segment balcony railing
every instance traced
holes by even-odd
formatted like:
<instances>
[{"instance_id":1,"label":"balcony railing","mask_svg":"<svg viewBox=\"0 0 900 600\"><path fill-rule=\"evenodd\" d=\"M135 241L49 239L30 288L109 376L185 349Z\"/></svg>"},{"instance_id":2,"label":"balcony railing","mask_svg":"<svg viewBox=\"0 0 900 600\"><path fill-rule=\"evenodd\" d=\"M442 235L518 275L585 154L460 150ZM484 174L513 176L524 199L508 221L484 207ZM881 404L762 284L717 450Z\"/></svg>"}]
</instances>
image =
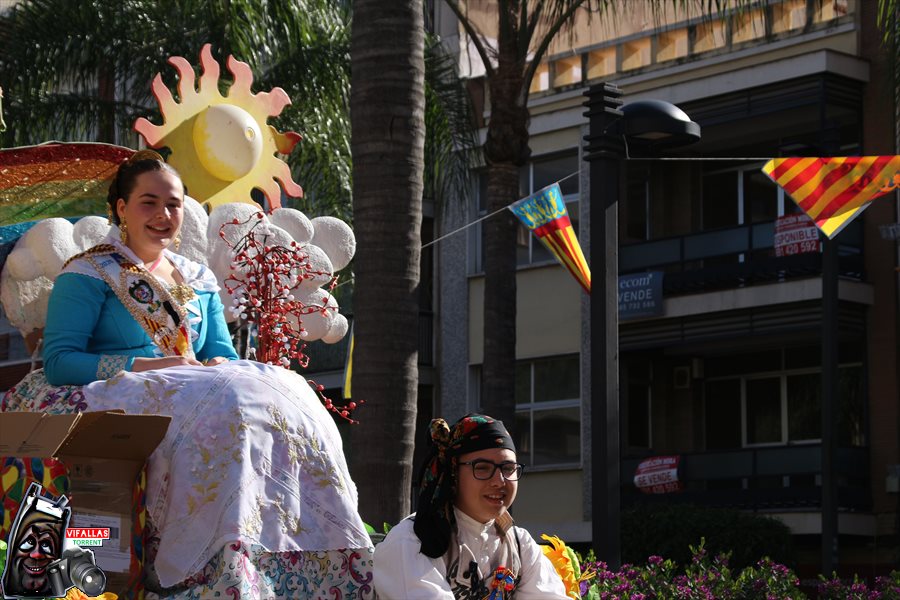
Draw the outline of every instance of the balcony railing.
<instances>
[{"instance_id":1,"label":"balcony railing","mask_svg":"<svg viewBox=\"0 0 900 600\"><path fill-rule=\"evenodd\" d=\"M639 503L689 503L704 506L727 507L758 510L777 510L818 509L821 505L821 445L812 445L759 448L717 452L687 453L681 455L679 478L685 487L682 492L654 495L641 493L633 484L633 475L642 458L631 458L621 461L623 505ZM835 454L834 468L838 485L838 505L840 509L856 511L869 510L871 505L868 447L840 448Z\"/></svg>"},{"instance_id":2,"label":"balcony railing","mask_svg":"<svg viewBox=\"0 0 900 600\"><path fill-rule=\"evenodd\" d=\"M673 295L783 281L794 278L815 276L821 274L821 253L812 253L776 257L774 247L774 221L701 232L683 236L664 238L621 246L619 250L619 272L623 274L652 271L664 271L664 295ZM839 245L839 266L841 277L864 280L864 267L862 249L862 224L860 220L850 223L841 234Z\"/></svg>"}]
</instances>

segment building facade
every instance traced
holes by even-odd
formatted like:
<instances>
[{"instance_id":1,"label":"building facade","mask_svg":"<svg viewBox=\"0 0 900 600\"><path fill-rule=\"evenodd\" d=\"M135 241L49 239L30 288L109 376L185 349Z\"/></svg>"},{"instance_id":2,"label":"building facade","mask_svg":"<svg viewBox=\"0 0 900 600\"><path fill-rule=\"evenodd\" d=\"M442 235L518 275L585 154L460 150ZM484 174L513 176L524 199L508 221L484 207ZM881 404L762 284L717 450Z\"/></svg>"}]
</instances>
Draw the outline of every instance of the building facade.
<instances>
[{"instance_id":1,"label":"building facade","mask_svg":"<svg viewBox=\"0 0 900 600\"><path fill-rule=\"evenodd\" d=\"M822 253L817 243L784 251L775 248L775 231L800 209L760 171L769 157L896 154L893 59L882 46L873 3L850 0L788 0L760 3L739 13L712 16L665 10L655 12L638 2L612 15L579 15L571 32L559 36L537 73L529 99L532 159L521 171L521 197L558 180L585 254L589 255L590 209L588 164L583 161L586 124L584 90L606 80L623 89L625 103L653 98L675 103L702 127L702 141L670 156L678 160L628 160L625 196L619 207L619 275L655 274L662 294L651 315L623 311L620 316L619 375L622 503L681 502L746 509L776 516L812 549L820 543L822 503ZM881 228L899 221L896 194L877 200L836 238L839 249L839 317L830 325L838 340L835 468L841 565L896 565L898 526L897 466L900 461L898 394L898 247ZM590 299L537 241L523 231L519 238L517 364L518 445L529 470L513 513L533 533L555 533L570 541L589 542L591 536ZM479 226L441 241L436 253L436 413L453 418L479 406L484 287ZM491 115L482 68L451 12L436 2L435 27L451 47L459 49L461 68L487 121ZM681 493L648 496L634 487L633 476L642 459L665 455L680 456ZM485 215L481 192L466 210L450 211L436 221L441 235ZM468 2L488 32L492 18L490 2Z\"/></svg>"}]
</instances>

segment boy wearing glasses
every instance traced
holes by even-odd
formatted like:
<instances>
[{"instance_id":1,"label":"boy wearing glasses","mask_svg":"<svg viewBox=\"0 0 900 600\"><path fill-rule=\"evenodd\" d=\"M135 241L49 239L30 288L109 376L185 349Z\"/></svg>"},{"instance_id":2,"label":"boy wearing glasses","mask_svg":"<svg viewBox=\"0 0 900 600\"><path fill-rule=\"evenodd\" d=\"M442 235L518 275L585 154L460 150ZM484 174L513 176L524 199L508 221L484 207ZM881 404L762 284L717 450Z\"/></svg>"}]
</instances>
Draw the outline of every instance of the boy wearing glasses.
<instances>
[{"instance_id":1,"label":"boy wearing glasses","mask_svg":"<svg viewBox=\"0 0 900 600\"><path fill-rule=\"evenodd\" d=\"M508 510L515 498L523 466L516 462L515 445L502 423L485 415L469 414L451 427L442 419L433 420L430 427L432 445L430 454L423 468L417 512L398 524L375 549L374 586L381 600L482 600L495 592L505 600L567 600L562 581L531 535L524 529L515 527Z\"/></svg>"}]
</instances>

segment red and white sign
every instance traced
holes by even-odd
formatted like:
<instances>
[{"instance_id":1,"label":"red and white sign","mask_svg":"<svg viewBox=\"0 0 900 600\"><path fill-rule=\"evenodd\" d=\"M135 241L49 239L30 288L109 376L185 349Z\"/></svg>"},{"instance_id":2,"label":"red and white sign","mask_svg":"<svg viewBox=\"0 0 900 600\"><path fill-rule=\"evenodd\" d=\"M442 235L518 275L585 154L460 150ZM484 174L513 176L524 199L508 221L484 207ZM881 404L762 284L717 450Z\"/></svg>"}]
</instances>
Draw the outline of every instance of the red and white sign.
<instances>
[{"instance_id":1,"label":"red and white sign","mask_svg":"<svg viewBox=\"0 0 900 600\"><path fill-rule=\"evenodd\" d=\"M635 472L634 479L635 486L645 493L650 494L662 494L682 491L683 486L678 477L678 468L680 461L680 456L660 456L643 460L638 466Z\"/></svg>"},{"instance_id":2,"label":"red and white sign","mask_svg":"<svg viewBox=\"0 0 900 600\"><path fill-rule=\"evenodd\" d=\"M105 527L103 528L66 528L66 537L70 539L110 539L110 529Z\"/></svg>"},{"instance_id":3,"label":"red and white sign","mask_svg":"<svg viewBox=\"0 0 900 600\"><path fill-rule=\"evenodd\" d=\"M806 214L792 214L779 217L775 223L774 245L776 256L780 257L804 253L820 251L819 231L814 222Z\"/></svg>"}]
</instances>

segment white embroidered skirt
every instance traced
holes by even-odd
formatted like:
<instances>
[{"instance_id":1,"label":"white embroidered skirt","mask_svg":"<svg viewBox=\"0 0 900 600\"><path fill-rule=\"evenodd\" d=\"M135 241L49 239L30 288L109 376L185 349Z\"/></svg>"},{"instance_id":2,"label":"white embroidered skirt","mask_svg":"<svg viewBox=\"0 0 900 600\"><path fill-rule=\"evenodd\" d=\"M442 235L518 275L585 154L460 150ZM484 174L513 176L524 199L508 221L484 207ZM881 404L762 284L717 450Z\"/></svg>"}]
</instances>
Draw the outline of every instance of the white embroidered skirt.
<instances>
[{"instance_id":1,"label":"white embroidered skirt","mask_svg":"<svg viewBox=\"0 0 900 600\"><path fill-rule=\"evenodd\" d=\"M164 439L148 461L147 510L159 533L159 549L154 562L160 585L168 588L196 573L227 544L233 542L260 546L271 552L302 550L313 551L368 548L372 545L357 511L357 493L347 468L337 427L306 381L295 372L251 361L235 361L214 367L177 367L139 373L125 373L84 386L78 410L122 409L133 414L166 414L174 418ZM14 393L6 398L6 410L45 410L46 401Z\"/></svg>"}]
</instances>

